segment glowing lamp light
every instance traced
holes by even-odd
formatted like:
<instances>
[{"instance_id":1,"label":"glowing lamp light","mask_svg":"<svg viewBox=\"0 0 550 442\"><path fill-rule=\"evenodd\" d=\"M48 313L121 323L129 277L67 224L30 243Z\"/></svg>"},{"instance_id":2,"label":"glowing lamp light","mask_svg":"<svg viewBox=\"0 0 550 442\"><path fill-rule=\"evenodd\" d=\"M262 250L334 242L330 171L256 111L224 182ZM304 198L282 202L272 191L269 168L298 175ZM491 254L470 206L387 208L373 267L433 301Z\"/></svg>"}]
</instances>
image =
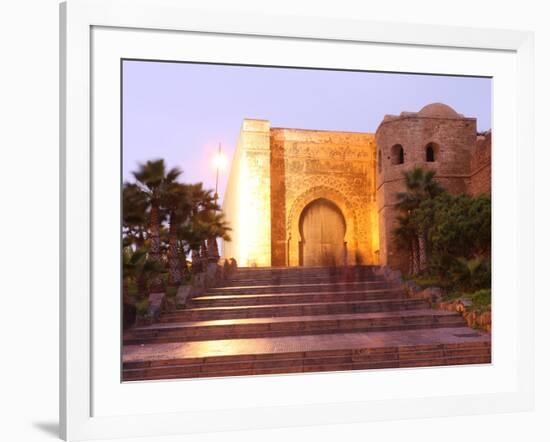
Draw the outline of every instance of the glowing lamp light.
<instances>
[{"instance_id":1,"label":"glowing lamp light","mask_svg":"<svg viewBox=\"0 0 550 442\"><path fill-rule=\"evenodd\" d=\"M213 163L216 169L219 170L223 170L225 169L227 164L227 159L226 157L222 152L218 153L214 156Z\"/></svg>"}]
</instances>

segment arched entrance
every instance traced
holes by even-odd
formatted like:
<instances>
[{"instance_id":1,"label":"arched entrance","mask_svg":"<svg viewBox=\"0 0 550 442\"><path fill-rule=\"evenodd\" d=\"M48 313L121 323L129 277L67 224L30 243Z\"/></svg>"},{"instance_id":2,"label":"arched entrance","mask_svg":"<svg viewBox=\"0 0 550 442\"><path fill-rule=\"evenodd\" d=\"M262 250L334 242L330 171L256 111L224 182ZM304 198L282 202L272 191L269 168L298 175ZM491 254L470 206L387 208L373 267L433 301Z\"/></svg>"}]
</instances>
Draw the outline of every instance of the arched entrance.
<instances>
[{"instance_id":1,"label":"arched entrance","mask_svg":"<svg viewBox=\"0 0 550 442\"><path fill-rule=\"evenodd\" d=\"M345 242L346 226L345 219L342 213L336 204L329 200L324 198L318 198L307 205L303 210L300 216L300 265L305 266L333 266L344 265L346 262L346 246Z\"/></svg>"},{"instance_id":2,"label":"arched entrance","mask_svg":"<svg viewBox=\"0 0 550 442\"><path fill-rule=\"evenodd\" d=\"M310 188L305 192L295 198L290 207L287 220L287 230L288 234L287 243L287 266L296 266L303 265L302 258L303 254L301 226L301 220L307 206L319 199L324 199L334 203L344 217L345 233L344 237L346 257L345 265L356 265L357 240L356 229L356 216L354 210L349 201L345 196L336 189L326 186L316 186Z\"/></svg>"}]
</instances>

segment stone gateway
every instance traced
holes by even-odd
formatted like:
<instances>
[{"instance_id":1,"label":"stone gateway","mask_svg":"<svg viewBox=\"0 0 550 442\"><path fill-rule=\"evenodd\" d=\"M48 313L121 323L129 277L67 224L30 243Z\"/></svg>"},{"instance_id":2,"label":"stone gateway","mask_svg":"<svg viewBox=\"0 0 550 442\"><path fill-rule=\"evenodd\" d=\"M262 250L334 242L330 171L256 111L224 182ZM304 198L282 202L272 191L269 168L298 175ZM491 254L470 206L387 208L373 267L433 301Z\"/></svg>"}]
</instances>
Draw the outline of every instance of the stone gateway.
<instances>
[{"instance_id":1,"label":"stone gateway","mask_svg":"<svg viewBox=\"0 0 550 442\"><path fill-rule=\"evenodd\" d=\"M333 266L363 264L382 264L406 270L408 266L407 256L397 248L393 232L397 224L396 194L404 189L403 172L417 166L436 171L437 180L450 192L472 194L489 193L491 180L491 132L477 134L476 118L464 117L445 104L433 103L416 112L402 112L399 116L386 115L374 134L368 133L272 128L269 121L249 119L243 121L238 143L233 159L222 209L232 228L232 241L223 243L223 258L235 258L240 267Z\"/></svg>"}]
</instances>

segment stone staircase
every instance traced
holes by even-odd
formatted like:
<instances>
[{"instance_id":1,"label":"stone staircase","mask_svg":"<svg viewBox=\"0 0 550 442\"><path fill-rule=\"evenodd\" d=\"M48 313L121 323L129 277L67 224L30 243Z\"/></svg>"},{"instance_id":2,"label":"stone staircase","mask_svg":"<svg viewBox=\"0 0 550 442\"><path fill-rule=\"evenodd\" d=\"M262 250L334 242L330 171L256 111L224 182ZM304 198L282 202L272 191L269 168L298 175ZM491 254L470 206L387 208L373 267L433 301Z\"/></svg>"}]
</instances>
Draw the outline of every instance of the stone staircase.
<instances>
[{"instance_id":1,"label":"stone staircase","mask_svg":"<svg viewBox=\"0 0 550 442\"><path fill-rule=\"evenodd\" d=\"M430 309L427 300L408 298L400 286L385 279L376 266L350 267L241 268L223 287L210 288L207 293L190 299L185 308L163 314L157 324L132 328L124 335L123 358L123 381L174 378L306 372L357 369L491 363L490 336L470 329L458 313Z\"/></svg>"}]
</instances>

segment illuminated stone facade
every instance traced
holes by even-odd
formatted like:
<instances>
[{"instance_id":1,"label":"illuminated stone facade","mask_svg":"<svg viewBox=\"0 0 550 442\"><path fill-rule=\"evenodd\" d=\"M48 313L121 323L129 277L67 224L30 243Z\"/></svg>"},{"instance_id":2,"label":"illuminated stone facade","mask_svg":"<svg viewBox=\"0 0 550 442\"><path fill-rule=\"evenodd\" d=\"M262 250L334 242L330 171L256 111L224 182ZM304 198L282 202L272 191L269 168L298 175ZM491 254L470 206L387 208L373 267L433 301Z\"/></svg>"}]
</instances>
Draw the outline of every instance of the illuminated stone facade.
<instances>
[{"instance_id":1,"label":"illuminated stone facade","mask_svg":"<svg viewBox=\"0 0 550 442\"><path fill-rule=\"evenodd\" d=\"M393 232L396 222L395 197L397 192L404 190L403 171L418 166L436 170L438 180L451 192L477 194L490 191L490 164L491 140L490 133L477 136L475 118L465 118L444 104L432 104L415 113L405 112L397 116L386 116L375 133L364 133L278 128L271 128L269 121L246 119L243 123L237 148L233 160L222 209L233 229L231 241L223 244L223 257L236 259L239 266L279 266L363 264L387 264L399 268L406 268L406 257L396 247ZM432 156L427 157L428 147Z\"/></svg>"}]
</instances>

